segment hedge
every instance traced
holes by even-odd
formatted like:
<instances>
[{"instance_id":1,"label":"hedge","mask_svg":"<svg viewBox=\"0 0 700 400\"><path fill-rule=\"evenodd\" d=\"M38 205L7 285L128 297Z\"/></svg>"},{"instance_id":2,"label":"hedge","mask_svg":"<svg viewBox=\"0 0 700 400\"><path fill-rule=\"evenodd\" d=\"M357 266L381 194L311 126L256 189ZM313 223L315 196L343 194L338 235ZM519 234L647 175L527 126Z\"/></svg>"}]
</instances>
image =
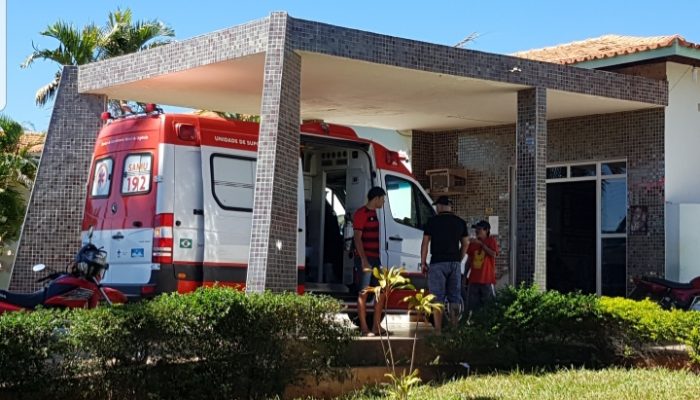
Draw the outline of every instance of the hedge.
<instances>
[{"instance_id":1,"label":"hedge","mask_svg":"<svg viewBox=\"0 0 700 400\"><path fill-rule=\"evenodd\" d=\"M342 355L351 339L352 332L332 317L341 310L337 300L312 295L278 294L247 295L233 289L214 288L200 290L188 295L173 294L160 296L152 301L92 310L39 310L29 313L8 313L0 318L0 397L27 398L109 398L113 399L264 398L282 393L285 386L304 374L324 375L341 362Z\"/></svg>"},{"instance_id":2,"label":"hedge","mask_svg":"<svg viewBox=\"0 0 700 400\"><path fill-rule=\"evenodd\" d=\"M442 337L432 340L431 344L450 362L464 362L498 368L510 368L516 365L526 367L543 367L575 364L595 367L625 364L632 359L647 356L650 346L683 343L688 345L691 358L700 359L700 312L675 310L667 311L647 300L637 301L621 298L600 297L578 293L564 294L554 291L541 291L534 287L507 287L499 291L495 301L472 316L470 320Z\"/></svg>"}]
</instances>

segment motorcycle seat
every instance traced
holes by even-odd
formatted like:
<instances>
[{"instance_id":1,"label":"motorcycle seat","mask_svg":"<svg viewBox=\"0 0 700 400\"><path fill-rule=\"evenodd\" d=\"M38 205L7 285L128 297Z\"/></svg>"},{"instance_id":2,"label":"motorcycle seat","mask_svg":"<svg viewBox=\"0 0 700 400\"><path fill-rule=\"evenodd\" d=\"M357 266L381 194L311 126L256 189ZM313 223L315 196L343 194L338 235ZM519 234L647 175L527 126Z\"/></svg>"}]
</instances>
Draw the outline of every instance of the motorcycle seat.
<instances>
[{"instance_id":1,"label":"motorcycle seat","mask_svg":"<svg viewBox=\"0 0 700 400\"><path fill-rule=\"evenodd\" d=\"M38 305L42 304L45 299L45 289L42 289L36 292L26 294L14 293L4 290L0 290L0 300L7 303L24 308L33 309Z\"/></svg>"},{"instance_id":2,"label":"motorcycle seat","mask_svg":"<svg viewBox=\"0 0 700 400\"><path fill-rule=\"evenodd\" d=\"M689 283L681 283L668 280L662 278L654 277L646 277L645 279L650 282L667 287L673 289L694 289L693 285Z\"/></svg>"}]
</instances>

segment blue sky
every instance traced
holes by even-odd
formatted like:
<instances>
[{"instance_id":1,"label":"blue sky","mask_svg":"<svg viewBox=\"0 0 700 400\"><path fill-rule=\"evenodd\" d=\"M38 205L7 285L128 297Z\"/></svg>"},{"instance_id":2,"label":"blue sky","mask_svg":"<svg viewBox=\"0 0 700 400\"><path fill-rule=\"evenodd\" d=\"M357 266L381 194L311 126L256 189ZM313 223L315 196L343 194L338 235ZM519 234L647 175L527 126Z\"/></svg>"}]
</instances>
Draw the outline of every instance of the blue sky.
<instances>
[{"instance_id":1,"label":"blue sky","mask_svg":"<svg viewBox=\"0 0 700 400\"><path fill-rule=\"evenodd\" d=\"M54 48L57 42L38 35L47 25L60 19L81 26L91 22L103 24L110 9L130 7L137 19L159 19L173 27L179 40L264 17L273 11L286 11L293 17L313 20L407 38L448 45L453 45L474 31L480 35L468 48L497 53L508 53L589 38L611 33L640 36L653 36L679 33L692 42L700 43L700 4L697 0L651 1L632 2L611 0L565 1L509 1L492 2L482 1L371 1L359 0L343 2L329 1L217 1L201 0L189 2L151 0L138 2L99 0L69 0L49 2L37 0L7 0L7 104L3 113L37 130L47 130L53 104L40 108L34 104L34 92L51 79L58 66L49 62L37 62L29 69L20 70L19 65L32 50L32 41L41 47Z\"/></svg>"}]
</instances>

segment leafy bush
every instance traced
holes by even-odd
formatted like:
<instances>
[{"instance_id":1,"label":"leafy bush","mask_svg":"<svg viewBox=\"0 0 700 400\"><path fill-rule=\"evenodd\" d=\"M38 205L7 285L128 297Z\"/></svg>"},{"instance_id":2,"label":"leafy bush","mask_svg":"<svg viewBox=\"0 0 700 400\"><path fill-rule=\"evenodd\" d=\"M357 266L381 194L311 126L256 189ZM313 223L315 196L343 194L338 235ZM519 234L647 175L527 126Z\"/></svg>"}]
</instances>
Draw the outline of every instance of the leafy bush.
<instances>
[{"instance_id":1,"label":"leafy bush","mask_svg":"<svg viewBox=\"0 0 700 400\"><path fill-rule=\"evenodd\" d=\"M623 362L630 356L643 356L648 345L660 345L672 343L693 343L692 330L700 325L700 313L677 310L667 311L647 300L641 302L620 298L609 298L577 293L563 294L553 291L541 291L534 287L508 287L499 291L495 301L473 316L469 324L463 325L444 340L434 340L433 344L453 361L469 360L476 364L498 367L509 367L515 364L523 366L548 366L573 364L599 366Z\"/></svg>"},{"instance_id":2,"label":"leafy bush","mask_svg":"<svg viewBox=\"0 0 700 400\"><path fill-rule=\"evenodd\" d=\"M676 335L683 330L679 325L682 321L682 316L688 313L678 310L664 311L656 303L649 300L636 301L622 298L600 298L600 307L611 327L628 332L630 336L645 342L655 342L660 343L677 341Z\"/></svg>"},{"instance_id":3,"label":"leafy bush","mask_svg":"<svg viewBox=\"0 0 700 400\"><path fill-rule=\"evenodd\" d=\"M61 377L68 372L71 365L68 357L71 353L70 346L67 341L62 338L62 329L69 314L62 311L40 311L33 313L11 313L4 315L0 318L0 372L0 386L13 387L40 385L44 383ZM58 359L54 355L59 355L64 360Z\"/></svg>"},{"instance_id":4,"label":"leafy bush","mask_svg":"<svg viewBox=\"0 0 700 400\"><path fill-rule=\"evenodd\" d=\"M127 399L196 398L261 398L281 393L285 386L303 373L326 374L339 360L351 338L351 332L332 318L340 309L339 303L329 298L309 295L281 294L246 295L230 288L201 289L189 295L163 295L152 301L111 308L67 311L41 310L35 312L10 314L0 317L0 388L30 394L29 398L70 397ZM60 382L49 389L46 380ZM33 379L25 378L28 371L36 372ZM23 371L7 375L3 371Z\"/></svg>"},{"instance_id":5,"label":"leafy bush","mask_svg":"<svg viewBox=\"0 0 700 400\"><path fill-rule=\"evenodd\" d=\"M690 331L686 338L685 343L688 346L690 359L691 361L696 367L700 367L700 327L693 327Z\"/></svg>"}]
</instances>

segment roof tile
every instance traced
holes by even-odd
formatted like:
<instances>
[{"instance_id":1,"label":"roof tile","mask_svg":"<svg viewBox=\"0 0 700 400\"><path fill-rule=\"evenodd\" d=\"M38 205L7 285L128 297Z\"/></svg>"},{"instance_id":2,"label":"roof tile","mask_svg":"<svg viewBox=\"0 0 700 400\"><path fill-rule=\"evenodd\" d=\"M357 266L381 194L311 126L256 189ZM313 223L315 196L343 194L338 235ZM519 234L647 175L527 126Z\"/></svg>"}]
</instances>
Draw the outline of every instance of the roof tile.
<instances>
[{"instance_id":1,"label":"roof tile","mask_svg":"<svg viewBox=\"0 0 700 400\"><path fill-rule=\"evenodd\" d=\"M676 43L681 46L691 48L700 48L700 44L688 42L679 34L665 36L643 37L612 35L606 35L594 38L543 48L514 53L513 56L535 60L563 64L574 64L582 62L601 59L653 50L655 49L669 47Z\"/></svg>"}]
</instances>

